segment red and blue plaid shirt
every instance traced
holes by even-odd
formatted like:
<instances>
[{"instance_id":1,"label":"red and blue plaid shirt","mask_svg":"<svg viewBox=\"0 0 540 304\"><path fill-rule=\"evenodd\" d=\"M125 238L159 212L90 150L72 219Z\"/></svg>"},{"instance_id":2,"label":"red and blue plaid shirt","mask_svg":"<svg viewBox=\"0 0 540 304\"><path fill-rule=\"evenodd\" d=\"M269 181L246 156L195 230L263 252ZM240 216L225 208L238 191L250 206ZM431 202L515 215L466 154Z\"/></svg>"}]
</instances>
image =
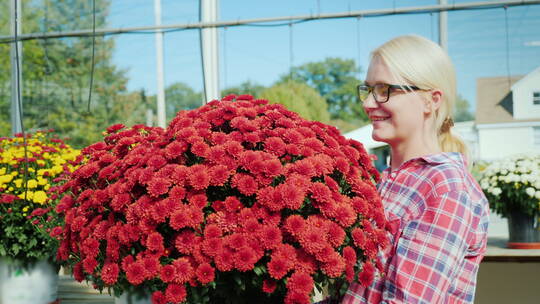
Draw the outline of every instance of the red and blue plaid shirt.
<instances>
[{"instance_id":1,"label":"red and blue plaid shirt","mask_svg":"<svg viewBox=\"0 0 540 304\"><path fill-rule=\"evenodd\" d=\"M354 283L350 287L342 302L346 304L369 303L473 303L478 269L486 250L489 210L488 203L478 184L469 173L462 155L458 153L440 153L410 160L401 165L397 171L385 170L378 188L382 198L387 218L391 223L392 231L390 235L392 246L379 254L385 268L385 273L377 274L372 285L366 288Z\"/></svg>"}]
</instances>

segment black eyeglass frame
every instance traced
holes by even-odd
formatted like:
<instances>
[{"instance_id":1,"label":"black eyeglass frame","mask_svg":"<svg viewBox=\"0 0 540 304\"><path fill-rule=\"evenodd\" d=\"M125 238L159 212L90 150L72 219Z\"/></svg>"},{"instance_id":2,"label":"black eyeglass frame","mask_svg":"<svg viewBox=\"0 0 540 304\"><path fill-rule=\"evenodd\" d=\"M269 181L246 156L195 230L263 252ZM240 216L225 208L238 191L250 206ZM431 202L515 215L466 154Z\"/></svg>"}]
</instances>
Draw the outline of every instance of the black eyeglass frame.
<instances>
[{"instance_id":1,"label":"black eyeglass frame","mask_svg":"<svg viewBox=\"0 0 540 304\"><path fill-rule=\"evenodd\" d=\"M416 91L420 91L425 90L418 87L411 85L404 85L384 84L380 83L373 86L362 84L357 85L357 95L360 101L364 102L371 93L377 103L384 103L388 101L390 97L391 90L393 89L397 89L405 91L409 90ZM383 101L378 100L376 94L372 94L376 86L387 86L387 90L386 99ZM360 93L361 89L368 92L366 96L366 98L362 99Z\"/></svg>"}]
</instances>

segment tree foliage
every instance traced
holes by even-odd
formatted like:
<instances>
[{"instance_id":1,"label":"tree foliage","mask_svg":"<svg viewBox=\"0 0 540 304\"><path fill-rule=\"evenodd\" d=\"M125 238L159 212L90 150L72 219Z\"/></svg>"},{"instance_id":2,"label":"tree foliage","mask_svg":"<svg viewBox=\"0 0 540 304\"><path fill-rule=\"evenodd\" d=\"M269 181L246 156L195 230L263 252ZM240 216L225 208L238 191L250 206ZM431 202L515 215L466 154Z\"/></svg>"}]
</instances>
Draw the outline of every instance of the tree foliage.
<instances>
[{"instance_id":1,"label":"tree foliage","mask_svg":"<svg viewBox=\"0 0 540 304\"><path fill-rule=\"evenodd\" d=\"M78 147L87 145L101 138L101 132L110 124L131 120L135 123L142 123L144 119L144 109L140 109L141 99L138 94L127 94L126 89L127 79L125 71L118 68L112 62L112 52L114 48L113 38L96 37L92 94L89 111L89 92L92 67L92 37L76 37L71 38L31 40L22 42L22 99L25 130L53 128L62 136L69 137L71 144ZM67 31L93 28L92 2L79 0L53 1L29 1L22 3L23 33L57 31ZM0 44L0 105L2 121L10 121L9 110L11 101L9 48L10 44ZM96 28L105 27L110 1L96 1ZM10 23L10 14L0 14L0 27ZM12 131L1 123L0 135L7 135ZM4 1L1 6L2 11L9 11L9 4Z\"/></svg>"},{"instance_id":2,"label":"tree foliage","mask_svg":"<svg viewBox=\"0 0 540 304\"><path fill-rule=\"evenodd\" d=\"M264 86L254 83L249 80L242 83L238 86L235 86L227 88L223 90L222 91L222 96L226 96L232 94L237 95L241 95L246 94L254 96L255 98L259 98L260 97L262 92L266 89Z\"/></svg>"},{"instance_id":3,"label":"tree foliage","mask_svg":"<svg viewBox=\"0 0 540 304\"><path fill-rule=\"evenodd\" d=\"M304 83L290 81L292 82L279 83L265 90L261 94L262 98L267 99L272 103L279 103L285 105L290 110L298 113L302 117L309 120L314 120L326 123L331 119L328 111L326 102L316 90Z\"/></svg>"},{"instance_id":4,"label":"tree foliage","mask_svg":"<svg viewBox=\"0 0 540 304\"><path fill-rule=\"evenodd\" d=\"M339 119L347 121L357 119L364 121L368 120L356 96L356 86L361 82L356 76L360 71L353 59L333 58L327 58L322 61L316 62L311 62L297 67L293 67L289 74L282 76L279 82L284 83L292 80L305 83L318 91L321 96L325 99L328 105L328 110L332 119Z\"/></svg>"},{"instance_id":5,"label":"tree foliage","mask_svg":"<svg viewBox=\"0 0 540 304\"><path fill-rule=\"evenodd\" d=\"M460 95L458 95L455 105L454 120L457 122L474 120L474 118L475 118L473 114L470 110L470 105L469 101L465 99Z\"/></svg>"}]
</instances>

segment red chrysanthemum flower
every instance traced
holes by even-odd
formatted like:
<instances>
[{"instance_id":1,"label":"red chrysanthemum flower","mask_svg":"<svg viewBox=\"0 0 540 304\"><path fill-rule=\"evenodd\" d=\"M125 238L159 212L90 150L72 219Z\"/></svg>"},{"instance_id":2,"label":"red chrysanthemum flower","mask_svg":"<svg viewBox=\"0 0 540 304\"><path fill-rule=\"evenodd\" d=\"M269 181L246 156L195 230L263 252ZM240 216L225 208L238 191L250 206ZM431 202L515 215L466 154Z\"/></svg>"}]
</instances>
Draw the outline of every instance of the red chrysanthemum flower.
<instances>
[{"instance_id":1,"label":"red chrysanthemum flower","mask_svg":"<svg viewBox=\"0 0 540 304\"><path fill-rule=\"evenodd\" d=\"M325 203L326 202L330 201L332 198L331 192L329 188L325 185L324 184L319 182L315 182L310 186L309 191L311 194L312 198L313 198L319 202Z\"/></svg>"},{"instance_id":2,"label":"red chrysanthemum flower","mask_svg":"<svg viewBox=\"0 0 540 304\"><path fill-rule=\"evenodd\" d=\"M353 229L351 235L353 239L355 245L359 248L364 249L366 245L366 238L365 234L363 230L358 228L354 228L356 229Z\"/></svg>"},{"instance_id":3,"label":"red chrysanthemum flower","mask_svg":"<svg viewBox=\"0 0 540 304\"><path fill-rule=\"evenodd\" d=\"M278 227L265 225L266 226L263 226L259 233L260 237L260 241L265 249L272 249L281 244L282 240L281 230Z\"/></svg>"},{"instance_id":4,"label":"red chrysanthemum flower","mask_svg":"<svg viewBox=\"0 0 540 304\"><path fill-rule=\"evenodd\" d=\"M147 164L154 169L158 169L162 167L167 164L167 162L165 158L164 158L160 155L152 155L148 160Z\"/></svg>"},{"instance_id":5,"label":"red chrysanthemum flower","mask_svg":"<svg viewBox=\"0 0 540 304\"><path fill-rule=\"evenodd\" d=\"M210 147L203 141L196 141L191 147L191 152L196 155L200 157L207 157L210 151Z\"/></svg>"},{"instance_id":6,"label":"red chrysanthemum flower","mask_svg":"<svg viewBox=\"0 0 540 304\"><path fill-rule=\"evenodd\" d=\"M340 204L334 209L334 211L336 220L340 225L344 227L348 227L352 225L356 220L357 219L357 215L354 211L354 210L350 205Z\"/></svg>"},{"instance_id":7,"label":"red chrysanthemum flower","mask_svg":"<svg viewBox=\"0 0 540 304\"><path fill-rule=\"evenodd\" d=\"M284 226L287 231L288 232L293 235L299 235L305 228L305 219L299 215L292 215L287 218L285 222L285 226Z\"/></svg>"},{"instance_id":8,"label":"red chrysanthemum flower","mask_svg":"<svg viewBox=\"0 0 540 304\"><path fill-rule=\"evenodd\" d=\"M181 186L177 185L177 186L172 187L169 192L169 197L176 200L180 201L185 198L186 192L185 188Z\"/></svg>"},{"instance_id":9,"label":"red chrysanthemum flower","mask_svg":"<svg viewBox=\"0 0 540 304\"><path fill-rule=\"evenodd\" d=\"M193 188L197 190L201 190L205 189L209 186L210 182L210 176L207 171L205 167L201 165L195 165L191 167L190 168L190 174L188 177L190 184Z\"/></svg>"},{"instance_id":10,"label":"red chrysanthemum flower","mask_svg":"<svg viewBox=\"0 0 540 304\"><path fill-rule=\"evenodd\" d=\"M206 284L211 282L214 281L215 275L215 270L210 264L206 263L202 263L197 267L196 274L197 280L203 284Z\"/></svg>"},{"instance_id":11,"label":"red chrysanthemum flower","mask_svg":"<svg viewBox=\"0 0 540 304\"><path fill-rule=\"evenodd\" d=\"M175 247L180 253L187 254L191 253L193 247L197 242L196 237L194 232L189 230L184 230L176 237L175 242Z\"/></svg>"},{"instance_id":12,"label":"red chrysanthemum flower","mask_svg":"<svg viewBox=\"0 0 540 304\"><path fill-rule=\"evenodd\" d=\"M155 197L157 197L161 195L166 193L171 185L171 183L168 179L156 177L157 178L152 178L149 182L147 187L149 194Z\"/></svg>"},{"instance_id":13,"label":"red chrysanthemum flower","mask_svg":"<svg viewBox=\"0 0 540 304\"><path fill-rule=\"evenodd\" d=\"M300 232L298 238L303 248L309 253L314 254L324 248L327 243L325 239L325 233L319 228L311 227L310 229Z\"/></svg>"},{"instance_id":14,"label":"red chrysanthemum flower","mask_svg":"<svg viewBox=\"0 0 540 304\"><path fill-rule=\"evenodd\" d=\"M225 199L224 204L225 209L229 212L238 212L243 206L242 204L238 198L234 196L230 196Z\"/></svg>"},{"instance_id":15,"label":"red chrysanthemum flower","mask_svg":"<svg viewBox=\"0 0 540 304\"><path fill-rule=\"evenodd\" d=\"M270 276L275 279L278 280L282 278L287 274L290 269L290 263L287 262L286 258L273 258L269 261L267 265L268 271Z\"/></svg>"},{"instance_id":16,"label":"red chrysanthemum flower","mask_svg":"<svg viewBox=\"0 0 540 304\"><path fill-rule=\"evenodd\" d=\"M174 141L168 145L165 149L165 154L166 158L170 159L174 159L181 156L187 149L187 144L182 141Z\"/></svg>"},{"instance_id":17,"label":"red chrysanthemum flower","mask_svg":"<svg viewBox=\"0 0 540 304\"><path fill-rule=\"evenodd\" d=\"M362 270L360 274L358 279L361 285L365 287L366 287L370 286L373 281L375 273L375 268L374 268L372 263L368 261L363 264Z\"/></svg>"},{"instance_id":18,"label":"red chrysanthemum flower","mask_svg":"<svg viewBox=\"0 0 540 304\"><path fill-rule=\"evenodd\" d=\"M91 256L87 257L83 260L83 268L86 273L91 274L93 273L98 264L97 260L93 257L89 257Z\"/></svg>"},{"instance_id":19,"label":"red chrysanthemum flower","mask_svg":"<svg viewBox=\"0 0 540 304\"><path fill-rule=\"evenodd\" d=\"M190 222L191 223L186 211L187 208L183 207L180 207L171 215L170 220L170 226L174 229L179 230L185 227L190 226Z\"/></svg>"},{"instance_id":20,"label":"red chrysanthemum flower","mask_svg":"<svg viewBox=\"0 0 540 304\"><path fill-rule=\"evenodd\" d=\"M158 232L154 232L149 235L146 242L146 246L150 251L159 252L163 252L164 250L164 246L163 242L164 240L162 235Z\"/></svg>"},{"instance_id":21,"label":"red chrysanthemum flower","mask_svg":"<svg viewBox=\"0 0 540 304\"><path fill-rule=\"evenodd\" d=\"M187 294L186 288L184 285L176 284L169 284L166 289L165 294L165 295L167 302L177 303L181 303L185 301Z\"/></svg>"},{"instance_id":22,"label":"red chrysanthemum flower","mask_svg":"<svg viewBox=\"0 0 540 304\"><path fill-rule=\"evenodd\" d=\"M232 172L226 166L222 165L217 165L209 169L210 180L210 184L212 185L219 186L223 186L228 180Z\"/></svg>"},{"instance_id":23,"label":"red chrysanthemum flower","mask_svg":"<svg viewBox=\"0 0 540 304\"><path fill-rule=\"evenodd\" d=\"M82 246L82 250L85 255L92 257L96 257L99 253L99 243L96 239L92 238L88 238L83 241Z\"/></svg>"},{"instance_id":24,"label":"red chrysanthemum flower","mask_svg":"<svg viewBox=\"0 0 540 304\"><path fill-rule=\"evenodd\" d=\"M169 265L165 265L161 267L160 273L160 277L163 282L171 282L175 281L177 273L176 267L170 264Z\"/></svg>"},{"instance_id":25,"label":"red chrysanthemum flower","mask_svg":"<svg viewBox=\"0 0 540 304\"><path fill-rule=\"evenodd\" d=\"M146 271L143 264L140 262L134 262L127 266L126 273L126 277L128 281L129 282L134 285L138 285L142 283L144 280L146 276Z\"/></svg>"},{"instance_id":26,"label":"red chrysanthemum flower","mask_svg":"<svg viewBox=\"0 0 540 304\"><path fill-rule=\"evenodd\" d=\"M204 230L204 234L205 238L216 238L221 237L223 233L219 226L215 224L210 224L206 226Z\"/></svg>"},{"instance_id":27,"label":"red chrysanthemum flower","mask_svg":"<svg viewBox=\"0 0 540 304\"><path fill-rule=\"evenodd\" d=\"M246 174L237 174L233 177L232 181L232 185L238 189L241 193L248 196L256 193L258 189L258 184L256 180L251 176Z\"/></svg>"},{"instance_id":28,"label":"red chrysanthemum flower","mask_svg":"<svg viewBox=\"0 0 540 304\"><path fill-rule=\"evenodd\" d=\"M303 272L295 271L290 277L287 282L287 289L309 294L311 293L314 287L314 282L312 277L308 274Z\"/></svg>"},{"instance_id":29,"label":"red chrysanthemum flower","mask_svg":"<svg viewBox=\"0 0 540 304\"><path fill-rule=\"evenodd\" d=\"M330 244L334 247L338 247L339 246L344 242L346 235L345 231L339 225L334 222L329 222L328 227L327 225L328 231L328 240Z\"/></svg>"},{"instance_id":30,"label":"red chrysanthemum flower","mask_svg":"<svg viewBox=\"0 0 540 304\"><path fill-rule=\"evenodd\" d=\"M258 260L258 258L255 251L251 248L246 246L244 246L237 251L235 255L235 267L239 270L245 272L253 269L254 265Z\"/></svg>"},{"instance_id":31,"label":"red chrysanthemum flower","mask_svg":"<svg viewBox=\"0 0 540 304\"><path fill-rule=\"evenodd\" d=\"M284 304L307 304L311 303L310 295L299 291L289 290L286 295L284 302Z\"/></svg>"},{"instance_id":32,"label":"red chrysanthemum flower","mask_svg":"<svg viewBox=\"0 0 540 304\"><path fill-rule=\"evenodd\" d=\"M173 264L176 269L176 274L175 281L180 284L182 284L188 282L193 278L194 274L194 270L191 263L190 262L187 258L182 257L177 259L173 262Z\"/></svg>"},{"instance_id":33,"label":"red chrysanthemum flower","mask_svg":"<svg viewBox=\"0 0 540 304\"><path fill-rule=\"evenodd\" d=\"M152 304L166 304L167 302L167 300L163 292L159 291L156 291L152 293L152 297L151 298Z\"/></svg>"},{"instance_id":34,"label":"red chrysanthemum flower","mask_svg":"<svg viewBox=\"0 0 540 304\"><path fill-rule=\"evenodd\" d=\"M271 280L264 280L263 282L262 291L266 293L273 293L275 290L277 285L277 281L273 280L269 279Z\"/></svg>"},{"instance_id":35,"label":"red chrysanthemum flower","mask_svg":"<svg viewBox=\"0 0 540 304\"><path fill-rule=\"evenodd\" d=\"M116 284L119 272L120 268L119 270L118 264L114 263L105 263L101 271L101 277L104 283L109 286Z\"/></svg>"},{"instance_id":36,"label":"red chrysanthemum flower","mask_svg":"<svg viewBox=\"0 0 540 304\"><path fill-rule=\"evenodd\" d=\"M233 269L234 268L235 260L235 254L233 250L227 247L224 247L217 251L215 258L214 256L215 265L216 263L216 268L220 271L229 271Z\"/></svg>"}]
</instances>

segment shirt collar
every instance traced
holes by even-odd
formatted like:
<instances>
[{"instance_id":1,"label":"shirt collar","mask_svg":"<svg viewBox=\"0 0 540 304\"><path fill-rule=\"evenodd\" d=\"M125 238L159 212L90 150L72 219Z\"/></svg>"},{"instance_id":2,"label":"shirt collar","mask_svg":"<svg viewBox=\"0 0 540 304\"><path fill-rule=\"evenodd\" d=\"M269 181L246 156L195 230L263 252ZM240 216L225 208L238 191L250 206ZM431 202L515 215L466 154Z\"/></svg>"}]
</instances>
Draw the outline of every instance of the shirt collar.
<instances>
[{"instance_id":1,"label":"shirt collar","mask_svg":"<svg viewBox=\"0 0 540 304\"><path fill-rule=\"evenodd\" d=\"M418 162L430 165L437 165L447 163L455 163L462 167L467 168L467 161L464 156L460 153L456 152L442 152L440 153L426 155L411 159L403 163L398 169L393 171L393 173L400 170L406 166L412 163ZM390 166L383 171L383 175L384 174L392 173Z\"/></svg>"}]
</instances>

